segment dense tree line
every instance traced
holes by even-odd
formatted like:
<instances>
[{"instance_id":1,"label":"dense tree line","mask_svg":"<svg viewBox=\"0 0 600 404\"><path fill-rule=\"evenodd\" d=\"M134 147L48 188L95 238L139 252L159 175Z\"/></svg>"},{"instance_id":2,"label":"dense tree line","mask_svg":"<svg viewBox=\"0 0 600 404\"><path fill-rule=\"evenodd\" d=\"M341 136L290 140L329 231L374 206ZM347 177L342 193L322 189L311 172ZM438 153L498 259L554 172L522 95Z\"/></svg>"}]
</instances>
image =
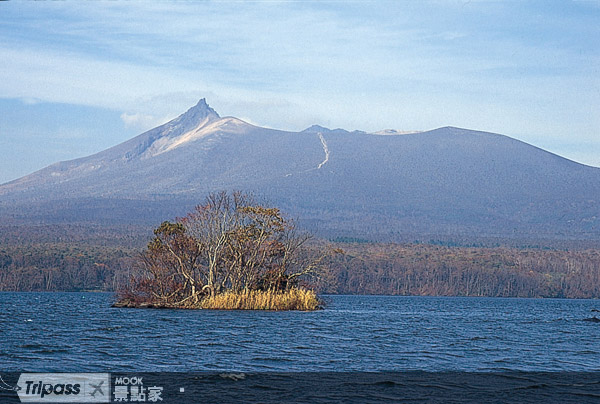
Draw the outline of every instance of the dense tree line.
<instances>
[{"instance_id":1,"label":"dense tree line","mask_svg":"<svg viewBox=\"0 0 600 404\"><path fill-rule=\"evenodd\" d=\"M328 293L365 294L416 295L470 296L596 298L600 297L600 250L563 251L557 250L498 248L456 248L427 245L371 244L353 244L345 246L346 254L334 257L329 263L332 275L322 289Z\"/></svg>"},{"instance_id":2,"label":"dense tree line","mask_svg":"<svg viewBox=\"0 0 600 404\"><path fill-rule=\"evenodd\" d=\"M0 291L52 291L113 290L125 281L130 274L135 250L125 250L116 248L81 246L74 246L70 244L47 244L43 243L20 246L0 246Z\"/></svg>"},{"instance_id":3,"label":"dense tree line","mask_svg":"<svg viewBox=\"0 0 600 404\"><path fill-rule=\"evenodd\" d=\"M489 247L465 247L434 244L393 244L369 243L364 240L343 239L332 247L344 249L345 253L327 257L323 264L328 270L320 280L312 279L322 292L358 294L443 295L600 298L600 248L568 249ZM139 255L152 232L148 230L75 226L57 227L46 225L28 227L8 226L0 228L0 290L46 291L59 290L116 290L134 274L139 274ZM226 277L221 273L216 276L218 285ZM167 237L165 226L156 237Z\"/></svg>"}]
</instances>

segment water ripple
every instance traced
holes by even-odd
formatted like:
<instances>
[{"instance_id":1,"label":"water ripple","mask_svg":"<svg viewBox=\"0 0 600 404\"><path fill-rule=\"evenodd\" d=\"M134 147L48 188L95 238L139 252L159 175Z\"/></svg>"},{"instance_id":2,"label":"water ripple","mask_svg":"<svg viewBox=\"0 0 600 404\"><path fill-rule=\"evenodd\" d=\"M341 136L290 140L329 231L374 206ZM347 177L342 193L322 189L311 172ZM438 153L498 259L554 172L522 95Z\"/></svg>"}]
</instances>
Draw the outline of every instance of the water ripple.
<instances>
[{"instance_id":1,"label":"water ripple","mask_svg":"<svg viewBox=\"0 0 600 404\"><path fill-rule=\"evenodd\" d=\"M284 371L329 371L440 370L487 371L516 370L555 371L559 370L580 371L599 370L600 352L597 346L598 325L583 321L598 302L593 300L456 298L363 296L328 296L327 309L316 312L260 312L110 309L112 295L103 293L0 293L0 335L2 342L0 353L0 367L7 371L182 371L186 370L249 371L271 370Z\"/></svg>"}]
</instances>

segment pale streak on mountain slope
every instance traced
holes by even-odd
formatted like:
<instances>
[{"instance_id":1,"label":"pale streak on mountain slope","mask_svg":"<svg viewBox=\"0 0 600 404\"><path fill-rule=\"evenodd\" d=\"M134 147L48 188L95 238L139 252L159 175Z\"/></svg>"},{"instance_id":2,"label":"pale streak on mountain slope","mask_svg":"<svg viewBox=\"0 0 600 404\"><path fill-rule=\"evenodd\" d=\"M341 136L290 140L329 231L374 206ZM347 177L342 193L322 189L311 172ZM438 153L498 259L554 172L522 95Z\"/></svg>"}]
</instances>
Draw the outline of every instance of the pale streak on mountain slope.
<instances>
[{"instance_id":1,"label":"pale streak on mountain slope","mask_svg":"<svg viewBox=\"0 0 600 404\"><path fill-rule=\"evenodd\" d=\"M321 167L329 161L330 153L328 146L325 139L322 134L319 131L318 135L320 139L323 149L325 153L325 159L316 167L307 169L301 172L305 173L320 169ZM294 174L289 173L285 175L285 177L289 177L293 175Z\"/></svg>"},{"instance_id":2,"label":"pale streak on mountain slope","mask_svg":"<svg viewBox=\"0 0 600 404\"><path fill-rule=\"evenodd\" d=\"M243 121L232 117L228 117L215 120L206 118L195 128L174 138L166 136L162 137L153 143L147 153L151 157L170 151L191 142L202 139L210 135L216 134L224 132L230 133L243 134L245 129L247 129L250 125Z\"/></svg>"},{"instance_id":3,"label":"pale streak on mountain slope","mask_svg":"<svg viewBox=\"0 0 600 404\"><path fill-rule=\"evenodd\" d=\"M317 167L317 169L319 169L325 164L329 161L330 153L328 146L322 134L319 131L318 135L322 144L324 152L325 152L325 158Z\"/></svg>"}]
</instances>

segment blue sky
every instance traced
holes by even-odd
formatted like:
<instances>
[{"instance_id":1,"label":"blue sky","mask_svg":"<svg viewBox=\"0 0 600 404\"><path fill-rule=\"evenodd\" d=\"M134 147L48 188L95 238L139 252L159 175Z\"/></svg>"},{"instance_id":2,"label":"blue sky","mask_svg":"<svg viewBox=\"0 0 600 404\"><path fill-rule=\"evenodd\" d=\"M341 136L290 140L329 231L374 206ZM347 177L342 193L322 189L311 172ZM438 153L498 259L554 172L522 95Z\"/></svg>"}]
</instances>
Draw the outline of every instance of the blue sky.
<instances>
[{"instance_id":1,"label":"blue sky","mask_svg":"<svg viewBox=\"0 0 600 404\"><path fill-rule=\"evenodd\" d=\"M600 167L600 1L370 1L138 2L0 2L0 177L0 183L14 179L55 162L85 156L121 142L182 113L203 97L223 116L233 115L260 126L299 131L313 124L371 131L392 128L400 130L424 130L450 125L505 134L582 163Z\"/></svg>"}]
</instances>

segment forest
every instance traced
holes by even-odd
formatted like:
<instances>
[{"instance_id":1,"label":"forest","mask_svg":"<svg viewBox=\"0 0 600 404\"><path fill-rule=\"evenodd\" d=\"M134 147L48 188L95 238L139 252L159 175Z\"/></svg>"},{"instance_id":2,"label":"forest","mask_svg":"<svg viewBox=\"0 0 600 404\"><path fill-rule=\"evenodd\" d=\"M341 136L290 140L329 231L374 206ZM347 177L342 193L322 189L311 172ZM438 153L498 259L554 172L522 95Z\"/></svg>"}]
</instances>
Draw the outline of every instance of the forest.
<instances>
[{"instance_id":1,"label":"forest","mask_svg":"<svg viewBox=\"0 0 600 404\"><path fill-rule=\"evenodd\" d=\"M600 298L600 250L596 248L572 249L550 248L478 247L445 246L422 243L389 244L361 242L333 242L325 240L315 240L311 242L343 250L343 253L329 256L325 266L327 270L314 284L319 293L413 295L594 298ZM3 228L0 243L0 291L115 291L129 279L136 261L150 237L151 232L130 234L122 229L99 231L82 227L70 228L69 237L55 235L38 227Z\"/></svg>"},{"instance_id":2,"label":"forest","mask_svg":"<svg viewBox=\"0 0 600 404\"><path fill-rule=\"evenodd\" d=\"M336 256L331 263L331 274L322 287L327 293L447 296L541 297L588 298L600 298L600 249L573 250L523 249L500 247L491 248L471 247L448 247L419 244L360 244L341 245L346 254Z\"/></svg>"}]
</instances>

